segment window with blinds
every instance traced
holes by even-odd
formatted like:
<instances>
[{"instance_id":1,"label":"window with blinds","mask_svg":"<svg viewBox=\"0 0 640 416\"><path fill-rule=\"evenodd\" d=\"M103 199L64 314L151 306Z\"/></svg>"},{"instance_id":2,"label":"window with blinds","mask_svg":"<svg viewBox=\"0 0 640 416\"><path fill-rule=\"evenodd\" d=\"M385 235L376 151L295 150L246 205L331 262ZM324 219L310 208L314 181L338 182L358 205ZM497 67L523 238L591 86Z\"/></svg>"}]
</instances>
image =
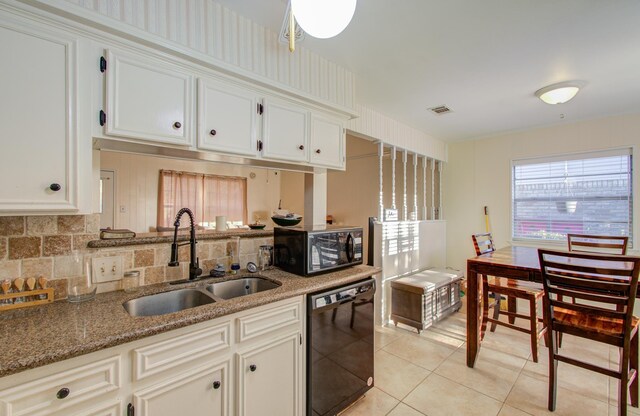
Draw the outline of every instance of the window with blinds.
<instances>
[{"instance_id":1,"label":"window with blinds","mask_svg":"<svg viewBox=\"0 0 640 416\"><path fill-rule=\"evenodd\" d=\"M623 236L632 237L632 158L631 149L538 159L518 160L513 162L512 181L512 236L514 240L552 240L565 241L568 233Z\"/></svg>"}]
</instances>

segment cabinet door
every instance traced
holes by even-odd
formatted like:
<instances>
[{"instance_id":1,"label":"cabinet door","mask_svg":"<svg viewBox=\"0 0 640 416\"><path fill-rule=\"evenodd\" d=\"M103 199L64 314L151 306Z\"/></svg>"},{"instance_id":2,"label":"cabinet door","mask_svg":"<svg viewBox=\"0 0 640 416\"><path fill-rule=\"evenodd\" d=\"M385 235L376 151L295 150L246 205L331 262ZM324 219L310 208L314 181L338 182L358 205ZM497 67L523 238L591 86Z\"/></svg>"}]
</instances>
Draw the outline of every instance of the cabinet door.
<instances>
[{"instance_id":1,"label":"cabinet door","mask_svg":"<svg viewBox=\"0 0 640 416\"><path fill-rule=\"evenodd\" d=\"M219 82L211 80L198 79L198 122L199 126L198 135L198 147L204 149L256 157L257 153L256 121L258 109L258 103L257 96L252 91L225 85Z\"/></svg>"},{"instance_id":2,"label":"cabinet door","mask_svg":"<svg viewBox=\"0 0 640 416\"><path fill-rule=\"evenodd\" d=\"M166 143L188 145L192 143L192 132L193 116L192 112L193 86L193 77L176 66L166 62L126 54L119 52L107 51L106 102L107 111L105 133L109 135Z\"/></svg>"},{"instance_id":3,"label":"cabinet door","mask_svg":"<svg viewBox=\"0 0 640 416\"><path fill-rule=\"evenodd\" d=\"M300 332L296 332L238 354L238 404L238 415L257 416L266 415L291 416L301 414L302 375L301 375Z\"/></svg>"},{"instance_id":4,"label":"cabinet door","mask_svg":"<svg viewBox=\"0 0 640 416\"><path fill-rule=\"evenodd\" d=\"M78 143L76 117L78 76L76 72L77 62L77 40L73 37L31 24L14 21L7 14L0 17L0 134L4 145L0 157L0 212L15 211L59 211L76 210L78 201L77 191Z\"/></svg>"},{"instance_id":5,"label":"cabinet door","mask_svg":"<svg viewBox=\"0 0 640 416\"><path fill-rule=\"evenodd\" d=\"M192 371L172 377L143 390L133 392L133 403L135 407L135 414L143 416L174 416L178 415L201 416L220 416L229 414L229 379L230 359L204 369L200 367Z\"/></svg>"},{"instance_id":6,"label":"cabinet door","mask_svg":"<svg viewBox=\"0 0 640 416\"><path fill-rule=\"evenodd\" d=\"M263 127L263 151L262 155L267 158L289 161L304 162L308 161L308 138L309 112L304 108L285 101L273 99L264 99Z\"/></svg>"},{"instance_id":7,"label":"cabinet door","mask_svg":"<svg viewBox=\"0 0 640 416\"><path fill-rule=\"evenodd\" d=\"M344 169L345 164L344 161L345 149L344 130L342 121L338 119L312 114L311 119L311 139L310 162L315 165Z\"/></svg>"}]
</instances>

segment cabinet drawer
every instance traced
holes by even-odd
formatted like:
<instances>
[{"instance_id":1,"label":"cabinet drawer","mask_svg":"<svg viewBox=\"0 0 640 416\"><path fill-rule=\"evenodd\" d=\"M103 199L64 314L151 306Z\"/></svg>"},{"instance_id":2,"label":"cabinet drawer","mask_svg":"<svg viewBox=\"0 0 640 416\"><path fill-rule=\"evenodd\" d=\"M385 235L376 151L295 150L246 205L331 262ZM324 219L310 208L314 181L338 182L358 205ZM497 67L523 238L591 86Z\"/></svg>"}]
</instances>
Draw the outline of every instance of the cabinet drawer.
<instances>
[{"instance_id":1,"label":"cabinet drawer","mask_svg":"<svg viewBox=\"0 0 640 416\"><path fill-rule=\"evenodd\" d=\"M64 411L55 415L58 416L118 416L122 415L122 403L118 400L107 401L96 406L87 407L87 408L69 414L69 411Z\"/></svg>"},{"instance_id":2,"label":"cabinet drawer","mask_svg":"<svg viewBox=\"0 0 640 416\"><path fill-rule=\"evenodd\" d=\"M237 319L237 341L241 342L253 339L260 336L297 323L301 322L301 306L299 302L295 302L297 303L284 305L280 307L261 312L254 313Z\"/></svg>"},{"instance_id":3,"label":"cabinet drawer","mask_svg":"<svg viewBox=\"0 0 640 416\"><path fill-rule=\"evenodd\" d=\"M228 321L222 324L196 331L164 341L155 343L144 347L138 348L133 351L134 363L134 380L141 380L161 372L178 368L182 370L190 365L201 363L203 357L230 348L230 323Z\"/></svg>"},{"instance_id":4,"label":"cabinet drawer","mask_svg":"<svg viewBox=\"0 0 640 416\"><path fill-rule=\"evenodd\" d=\"M48 415L119 389L121 384L120 379L121 364L119 355L113 357L28 382L0 392L1 414L8 416L31 416Z\"/></svg>"}]
</instances>

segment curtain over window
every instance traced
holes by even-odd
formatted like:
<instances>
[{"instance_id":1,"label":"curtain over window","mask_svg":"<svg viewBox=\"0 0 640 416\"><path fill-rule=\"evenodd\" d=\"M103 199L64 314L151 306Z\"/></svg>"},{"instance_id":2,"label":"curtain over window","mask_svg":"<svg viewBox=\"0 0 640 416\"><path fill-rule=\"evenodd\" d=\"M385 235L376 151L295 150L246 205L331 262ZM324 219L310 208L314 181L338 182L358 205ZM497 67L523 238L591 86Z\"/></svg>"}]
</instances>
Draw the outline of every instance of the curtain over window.
<instances>
[{"instance_id":1,"label":"curtain over window","mask_svg":"<svg viewBox=\"0 0 640 416\"><path fill-rule=\"evenodd\" d=\"M632 237L632 160L631 149L537 159L519 160L513 162L512 180L512 236L514 240L565 240L568 233L623 236Z\"/></svg>"},{"instance_id":2,"label":"curtain over window","mask_svg":"<svg viewBox=\"0 0 640 416\"><path fill-rule=\"evenodd\" d=\"M158 206L158 228L167 227L172 227L178 210L184 207L191 208L198 224L215 223L215 216L227 216L227 221L246 224L247 220L246 193L246 178L211 175L197 173L166 170L160 170Z\"/></svg>"}]
</instances>

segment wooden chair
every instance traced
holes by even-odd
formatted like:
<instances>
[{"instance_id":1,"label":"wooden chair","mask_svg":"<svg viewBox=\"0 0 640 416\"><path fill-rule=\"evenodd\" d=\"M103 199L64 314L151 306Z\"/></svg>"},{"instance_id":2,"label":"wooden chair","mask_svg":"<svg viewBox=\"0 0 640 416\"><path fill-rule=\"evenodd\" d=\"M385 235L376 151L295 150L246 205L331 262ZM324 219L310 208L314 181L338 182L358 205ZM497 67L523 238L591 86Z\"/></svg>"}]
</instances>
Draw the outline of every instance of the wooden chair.
<instances>
[{"instance_id":1,"label":"wooden chair","mask_svg":"<svg viewBox=\"0 0 640 416\"><path fill-rule=\"evenodd\" d=\"M539 249L539 258L545 292L543 303L545 324L549 332L549 386L548 409L554 412L556 405L557 367L559 361L617 378L619 382L619 415L627 416L627 394L630 389L631 406L638 407L638 318L633 316L633 308L635 301L640 270L640 258L623 256L543 250ZM615 346L621 349L620 368L614 370L566 356L558 353L557 335L565 333ZM576 302L564 301L566 297L588 302Z\"/></svg>"},{"instance_id":2,"label":"wooden chair","mask_svg":"<svg viewBox=\"0 0 640 416\"><path fill-rule=\"evenodd\" d=\"M605 254L613 254L626 255L627 253L628 237L622 236L608 236L596 235L574 234L567 234L568 251L573 252L596 253ZM560 334L558 338L558 346L562 347L562 334ZM573 298L571 302L575 303L577 301Z\"/></svg>"},{"instance_id":3,"label":"wooden chair","mask_svg":"<svg viewBox=\"0 0 640 416\"><path fill-rule=\"evenodd\" d=\"M543 290L541 284L525 281L482 275L483 305L483 313L481 329L481 339L484 339L487 323L491 323L490 331L494 332L498 324L530 335L533 362L538 362L538 347L539 339L546 333L546 329L541 318L538 318L538 300L542 298ZM529 301L529 315L518 314L517 311L500 311L500 305L501 295L518 299L523 299ZM476 255L481 255L495 251L491 233L472 235ZM529 329L514 325L515 318L525 319L529 321ZM513 319L508 322L503 322L499 320L501 313ZM489 305L489 292L494 294L495 302ZM493 307L493 317L489 319L489 311Z\"/></svg>"},{"instance_id":4,"label":"wooden chair","mask_svg":"<svg viewBox=\"0 0 640 416\"><path fill-rule=\"evenodd\" d=\"M621 236L603 236L576 234L567 234L568 250L572 252L584 252L608 254L615 254L626 255L628 242L629 237Z\"/></svg>"}]
</instances>

